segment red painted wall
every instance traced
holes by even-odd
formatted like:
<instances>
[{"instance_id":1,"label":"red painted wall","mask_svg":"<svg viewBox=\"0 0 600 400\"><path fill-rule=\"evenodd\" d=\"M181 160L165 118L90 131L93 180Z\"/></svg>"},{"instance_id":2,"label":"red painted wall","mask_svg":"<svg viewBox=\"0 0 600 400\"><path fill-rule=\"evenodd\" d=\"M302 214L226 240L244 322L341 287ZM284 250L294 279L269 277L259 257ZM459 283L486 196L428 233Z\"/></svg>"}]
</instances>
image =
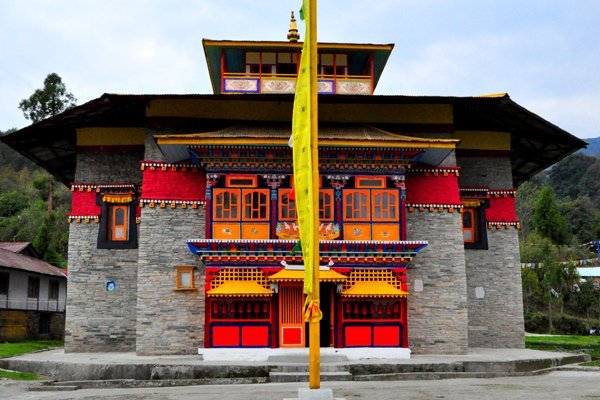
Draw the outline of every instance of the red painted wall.
<instances>
[{"instance_id":1,"label":"red painted wall","mask_svg":"<svg viewBox=\"0 0 600 400\"><path fill-rule=\"evenodd\" d=\"M151 200L179 200L200 201L205 200L206 179L206 175L203 169L198 169L195 173L190 169L183 171L180 168L175 171L169 168L163 172L160 167L153 170L146 168L143 173L142 195L141 198Z\"/></svg>"}]
</instances>

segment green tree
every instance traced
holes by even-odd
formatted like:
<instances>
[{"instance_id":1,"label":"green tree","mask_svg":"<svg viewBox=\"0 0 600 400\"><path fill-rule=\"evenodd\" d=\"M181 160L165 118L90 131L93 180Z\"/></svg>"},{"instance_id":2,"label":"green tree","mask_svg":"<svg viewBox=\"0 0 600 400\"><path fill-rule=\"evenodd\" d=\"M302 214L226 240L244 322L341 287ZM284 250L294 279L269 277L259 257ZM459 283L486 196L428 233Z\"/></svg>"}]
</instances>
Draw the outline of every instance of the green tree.
<instances>
[{"instance_id":1,"label":"green tree","mask_svg":"<svg viewBox=\"0 0 600 400\"><path fill-rule=\"evenodd\" d=\"M549 332L553 332L553 305L557 303L562 304L563 300L563 293L561 289L564 285L566 279L564 269L555 259L550 256L544 261L540 268L542 274L542 278L541 280L544 293L544 298L547 302L548 310Z\"/></svg>"},{"instance_id":2,"label":"green tree","mask_svg":"<svg viewBox=\"0 0 600 400\"><path fill-rule=\"evenodd\" d=\"M595 288L593 282L589 281L585 281L579 285L579 291L576 296L577 300L577 305L580 309L584 309L586 313L587 318L590 319L590 311L593 307L598 305L599 299L599 293Z\"/></svg>"},{"instance_id":3,"label":"green tree","mask_svg":"<svg viewBox=\"0 0 600 400\"><path fill-rule=\"evenodd\" d=\"M546 185L541 190L539 198L535 206L534 212L535 230L541 235L548 238L555 244L565 244L568 240L569 235L566 222L560 212L554 192L550 186Z\"/></svg>"},{"instance_id":4,"label":"green tree","mask_svg":"<svg viewBox=\"0 0 600 400\"><path fill-rule=\"evenodd\" d=\"M534 303L536 298L541 294L541 290L539 282L538 277L534 269L528 267L524 267L521 274L522 280L523 297L524 301L525 308L525 312L529 314L533 301Z\"/></svg>"},{"instance_id":5,"label":"green tree","mask_svg":"<svg viewBox=\"0 0 600 400\"><path fill-rule=\"evenodd\" d=\"M75 106L77 100L72 93L68 92L64 83L59 75L55 73L51 73L44 79L44 87L35 91L29 98L23 100L19 103L19 107L23 112L25 118L31 120L34 124L44 119L58 114L66 110Z\"/></svg>"}]
</instances>

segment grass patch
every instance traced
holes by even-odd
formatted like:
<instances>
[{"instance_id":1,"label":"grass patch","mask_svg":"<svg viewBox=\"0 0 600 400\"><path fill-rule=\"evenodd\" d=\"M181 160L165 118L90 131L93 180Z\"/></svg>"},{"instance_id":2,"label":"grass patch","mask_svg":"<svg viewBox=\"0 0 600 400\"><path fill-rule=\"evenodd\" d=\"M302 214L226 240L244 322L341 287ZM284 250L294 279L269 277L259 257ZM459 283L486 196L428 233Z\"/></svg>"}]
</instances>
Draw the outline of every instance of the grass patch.
<instances>
[{"instance_id":1,"label":"grass patch","mask_svg":"<svg viewBox=\"0 0 600 400\"><path fill-rule=\"evenodd\" d=\"M562 336L525 336L525 342L526 348L539 350L552 351L577 351L591 354L593 359L600 359L600 336L573 336L566 335Z\"/></svg>"},{"instance_id":2,"label":"grass patch","mask_svg":"<svg viewBox=\"0 0 600 400\"><path fill-rule=\"evenodd\" d=\"M10 342L0 343L0 358L10 357L14 356L52 348L61 347L65 344L62 340L31 340L33 341Z\"/></svg>"},{"instance_id":3,"label":"grass patch","mask_svg":"<svg viewBox=\"0 0 600 400\"><path fill-rule=\"evenodd\" d=\"M0 379L5 378L5 379L18 380L25 380L30 381L39 379L39 378L36 374L27 372L21 372L8 370L0 369Z\"/></svg>"},{"instance_id":4,"label":"grass patch","mask_svg":"<svg viewBox=\"0 0 600 400\"><path fill-rule=\"evenodd\" d=\"M583 366L596 367L600 367L600 360L594 360L596 361L592 361L579 364L579 365Z\"/></svg>"}]
</instances>

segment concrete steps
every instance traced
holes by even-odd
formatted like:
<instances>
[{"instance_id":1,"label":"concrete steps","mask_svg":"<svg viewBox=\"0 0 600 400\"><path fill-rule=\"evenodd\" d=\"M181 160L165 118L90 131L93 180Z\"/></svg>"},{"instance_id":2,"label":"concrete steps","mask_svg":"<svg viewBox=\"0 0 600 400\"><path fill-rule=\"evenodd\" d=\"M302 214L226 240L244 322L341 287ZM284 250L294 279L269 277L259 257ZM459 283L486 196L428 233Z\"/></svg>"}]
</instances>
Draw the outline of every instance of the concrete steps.
<instances>
[{"instance_id":1,"label":"concrete steps","mask_svg":"<svg viewBox=\"0 0 600 400\"><path fill-rule=\"evenodd\" d=\"M301 355L288 355L282 356L278 355L269 357L269 362L277 365L277 367L269 373L269 381L278 383L291 382L308 382L309 378L308 365L308 357ZM322 381L351 381L353 377L349 370L348 361L347 357L338 355L327 355L321 357L320 364L320 376Z\"/></svg>"}]
</instances>

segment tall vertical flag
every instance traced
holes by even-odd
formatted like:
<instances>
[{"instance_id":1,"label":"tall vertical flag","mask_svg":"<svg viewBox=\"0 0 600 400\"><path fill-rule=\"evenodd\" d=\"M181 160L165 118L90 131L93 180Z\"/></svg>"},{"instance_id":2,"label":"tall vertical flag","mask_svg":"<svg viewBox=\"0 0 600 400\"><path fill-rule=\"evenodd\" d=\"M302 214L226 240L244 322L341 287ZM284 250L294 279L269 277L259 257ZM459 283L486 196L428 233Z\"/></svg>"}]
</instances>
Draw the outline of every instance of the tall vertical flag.
<instances>
[{"instance_id":1,"label":"tall vertical flag","mask_svg":"<svg viewBox=\"0 0 600 400\"><path fill-rule=\"evenodd\" d=\"M319 218L318 128L317 67L316 16L316 0L304 0L299 16L306 21L305 36L296 86L292 120L293 164L297 214L300 233L300 239L305 270L304 289L306 295L305 310L305 318L309 325L309 388L314 389L320 388L320 320L322 316L319 305L319 236L318 232Z\"/></svg>"},{"instance_id":2,"label":"tall vertical flag","mask_svg":"<svg viewBox=\"0 0 600 400\"><path fill-rule=\"evenodd\" d=\"M317 142L316 137L318 133L313 130L312 118L316 116L317 111L316 92L316 85L311 85L311 61L317 57L317 50L311 46L311 35L310 0L304 0L300 15L306 22L306 32L301 57L298 77L296 85L292 124L292 135L294 186L301 245L305 270L304 292L310 298L314 292L313 278L315 267L315 252L318 252L318 221L315 217L318 213L318 202L315 208L314 200L315 193L318 197L318 182L313 182L313 177L318 171L314 171L315 165L318 170L318 149L311 146Z\"/></svg>"}]
</instances>

